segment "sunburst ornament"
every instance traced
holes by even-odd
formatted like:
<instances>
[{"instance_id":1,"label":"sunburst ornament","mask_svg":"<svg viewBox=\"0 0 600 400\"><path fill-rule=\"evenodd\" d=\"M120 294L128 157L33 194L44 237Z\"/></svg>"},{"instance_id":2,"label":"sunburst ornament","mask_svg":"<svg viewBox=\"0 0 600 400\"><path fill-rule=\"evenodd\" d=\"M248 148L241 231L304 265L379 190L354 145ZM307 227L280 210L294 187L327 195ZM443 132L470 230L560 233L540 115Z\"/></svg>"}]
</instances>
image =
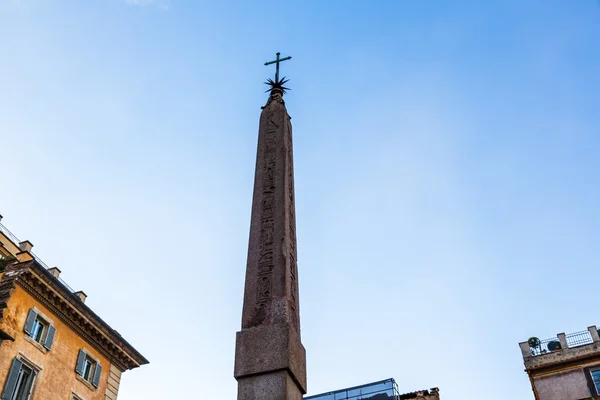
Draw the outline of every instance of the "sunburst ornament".
<instances>
[{"instance_id":1,"label":"sunburst ornament","mask_svg":"<svg viewBox=\"0 0 600 400\"><path fill-rule=\"evenodd\" d=\"M279 91L282 95L286 93L287 91L292 89L282 86L290 80L285 78L287 77L283 77L282 79L272 80L274 79L268 78L266 82L264 82L265 84L271 86L264 92L268 92L272 95L274 91Z\"/></svg>"}]
</instances>

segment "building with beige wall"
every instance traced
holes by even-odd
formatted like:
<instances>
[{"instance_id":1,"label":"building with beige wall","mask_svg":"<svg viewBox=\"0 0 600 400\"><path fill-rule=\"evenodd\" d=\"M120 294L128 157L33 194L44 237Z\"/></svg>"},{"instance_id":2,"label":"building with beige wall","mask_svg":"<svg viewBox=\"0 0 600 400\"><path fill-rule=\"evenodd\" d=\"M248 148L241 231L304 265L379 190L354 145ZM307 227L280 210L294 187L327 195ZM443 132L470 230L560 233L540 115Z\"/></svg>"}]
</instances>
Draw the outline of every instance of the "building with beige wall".
<instances>
[{"instance_id":1,"label":"building with beige wall","mask_svg":"<svg viewBox=\"0 0 600 400\"><path fill-rule=\"evenodd\" d=\"M526 371L529 377L534 395L536 400L584 400L600 398L600 339L597 326L591 326L585 331L569 334L560 333L554 338L542 340L534 337L525 342L520 343Z\"/></svg>"},{"instance_id":2,"label":"building with beige wall","mask_svg":"<svg viewBox=\"0 0 600 400\"><path fill-rule=\"evenodd\" d=\"M0 400L113 400L117 398L122 372L149 363L143 356L85 304L86 296L84 292L76 292L60 279L60 269L48 268L32 251L33 245L27 241L20 241L0 222Z\"/></svg>"}]
</instances>

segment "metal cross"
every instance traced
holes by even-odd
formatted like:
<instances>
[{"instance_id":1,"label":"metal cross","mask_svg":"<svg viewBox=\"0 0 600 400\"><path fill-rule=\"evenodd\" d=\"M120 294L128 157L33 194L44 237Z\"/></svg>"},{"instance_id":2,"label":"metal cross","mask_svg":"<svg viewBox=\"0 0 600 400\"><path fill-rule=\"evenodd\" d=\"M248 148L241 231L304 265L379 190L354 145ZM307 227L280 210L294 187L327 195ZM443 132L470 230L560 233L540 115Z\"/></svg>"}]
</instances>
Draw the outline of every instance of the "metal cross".
<instances>
[{"instance_id":1,"label":"metal cross","mask_svg":"<svg viewBox=\"0 0 600 400\"><path fill-rule=\"evenodd\" d=\"M275 78L275 82L278 82L279 80L279 63L291 59L291 56L286 57L284 58L280 58L280 54L278 51L276 54L276 60L268 62L267 62L263 65L267 66L271 64L276 64L276 71Z\"/></svg>"}]
</instances>

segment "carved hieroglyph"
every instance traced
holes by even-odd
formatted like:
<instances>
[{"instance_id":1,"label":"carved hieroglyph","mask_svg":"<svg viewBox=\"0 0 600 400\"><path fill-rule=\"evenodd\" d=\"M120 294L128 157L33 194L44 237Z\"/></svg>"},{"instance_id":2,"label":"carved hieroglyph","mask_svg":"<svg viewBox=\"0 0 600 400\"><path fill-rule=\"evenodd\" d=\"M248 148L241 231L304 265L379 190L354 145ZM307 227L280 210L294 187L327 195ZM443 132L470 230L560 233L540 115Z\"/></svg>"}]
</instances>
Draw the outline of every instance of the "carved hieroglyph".
<instances>
[{"instance_id":1,"label":"carved hieroglyph","mask_svg":"<svg viewBox=\"0 0 600 400\"><path fill-rule=\"evenodd\" d=\"M260 124L255 181L245 291L242 328L285 322L290 322L296 331L300 330L295 215L292 132L290 120L283 102L279 94L274 94L263 110Z\"/></svg>"}]
</instances>

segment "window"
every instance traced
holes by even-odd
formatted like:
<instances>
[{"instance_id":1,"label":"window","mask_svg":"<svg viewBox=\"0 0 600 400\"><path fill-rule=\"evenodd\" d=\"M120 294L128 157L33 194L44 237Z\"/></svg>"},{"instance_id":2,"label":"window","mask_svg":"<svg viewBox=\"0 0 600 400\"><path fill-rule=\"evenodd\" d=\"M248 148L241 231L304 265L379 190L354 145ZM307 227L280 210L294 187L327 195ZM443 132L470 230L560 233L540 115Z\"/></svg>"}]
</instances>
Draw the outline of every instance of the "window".
<instances>
[{"instance_id":1,"label":"window","mask_svg":"<svg viewBox=\"0 0 600 400\"><path fill-rule=\"evenodd\" d=\"M56 331L55 327L36 311L38 310L32 308L29 311L24 328L24 330L33 340L41 345L48 350L51 350Z\"/></svg>"},{"instance_id":2,"label":"window","mask_svg":"<svg viewBox=\"0 0 600 400\"><path fill-rule=\"evenodd\" d=\"M36 341L41 344L44 338L44 334L47 333L47 326L41 320L37 319L36 319L33 326L32 333L31 337Z\"/></svg>"},{"instance_id":3,"label":"window","mask_svg":"<svg viewBox=\"0 0 600 400\"><path fill-rule=\"evenodd\" d=\"M1 399L2 400L26 400L30 397L37 371L33 368L26 365L23 361L18 358L15 358L9 373Z\"/></svg>"},{"instance_id":4,"label":"window","mask_svg":"<svg viewBox=\"0 0 600 400\"><path fill-rule=\"evenodd\" d=\"M592 380L595 387L597 393L600 393L600 368L599 370L595 370L591 371Z\"/></svg>"},{"instance_id":5,"label":"window","mask_svg":"<svg viewBox=\"0 0 600 400\"><path fill-rule=\"evenodd\" d=\"M102 372L102 368L99 362L95 358L91 356L83 350L80 350L78 355L77 362L75 370L84 380L90 383L97 388L99 385L100 377Z\"/></svg>"},{"instance_id":6,"label":"window","mask_svg":"<svg viewBox=\"0 0 600 400\"><path fill-rule=\"evenodd\" d=\"M84 365L82 377L86 380L91 382L93 378L94 374L95 366L96 366L94 360L90 359L88 355L84 361Z\"/></svg>"}]
</instances>

